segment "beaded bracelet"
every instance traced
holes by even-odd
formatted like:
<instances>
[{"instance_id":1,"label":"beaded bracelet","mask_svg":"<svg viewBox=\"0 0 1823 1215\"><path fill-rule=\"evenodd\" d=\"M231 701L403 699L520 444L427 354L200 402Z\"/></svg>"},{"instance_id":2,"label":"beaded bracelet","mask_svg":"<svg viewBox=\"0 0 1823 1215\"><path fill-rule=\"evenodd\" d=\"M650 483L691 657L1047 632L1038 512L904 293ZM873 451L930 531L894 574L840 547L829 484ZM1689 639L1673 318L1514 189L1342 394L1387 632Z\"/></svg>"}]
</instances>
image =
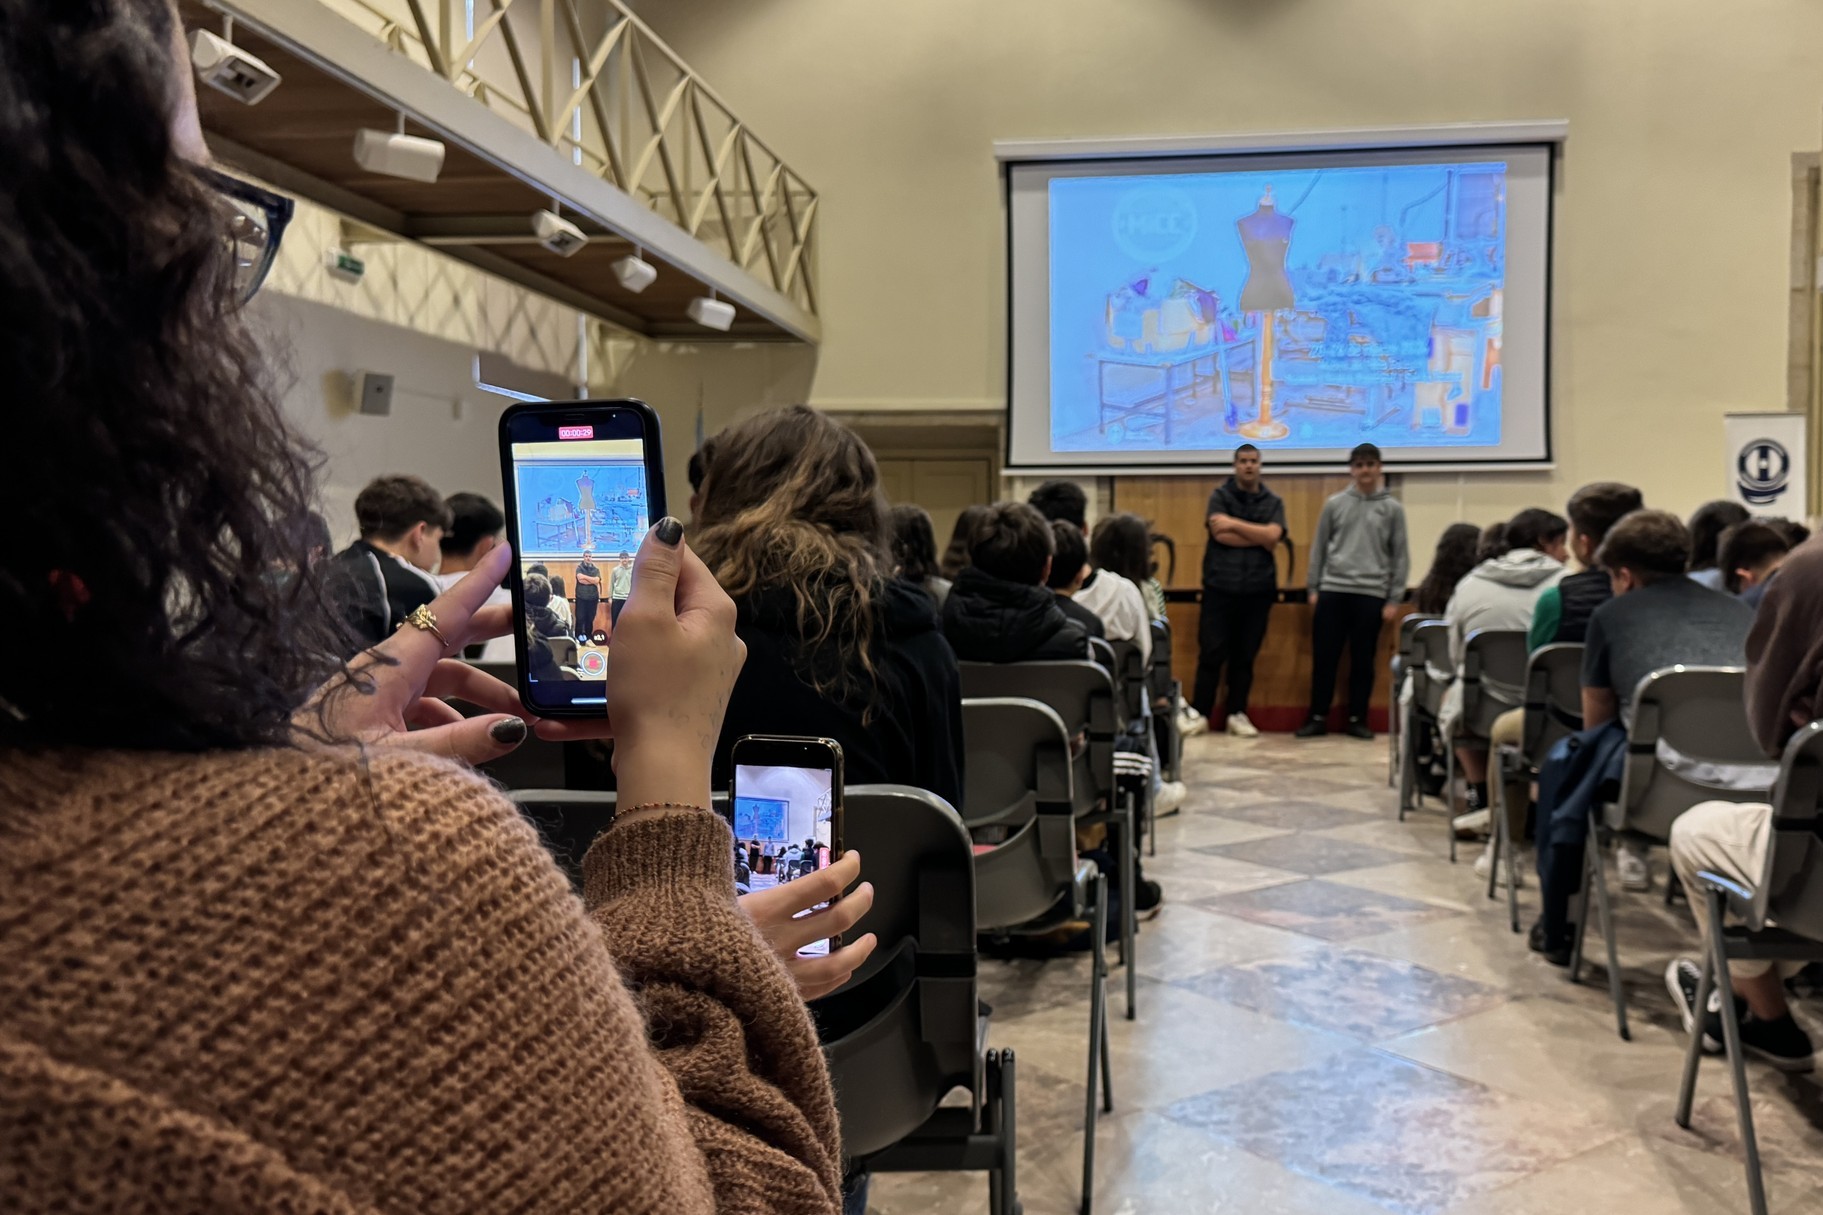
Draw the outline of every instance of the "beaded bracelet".
<instances>
[{"instance_id":1,"label":"beaded bracelet","mask_svg":"<svg viewBox=\"0 0 1823 1215\"><path fill-rule=\"evenodd\" d=\"M695 804L664 802L648 802L617 810L616 816L651 810L687 810L711 813L709 808Z\"/></svg>"}]
</instances>

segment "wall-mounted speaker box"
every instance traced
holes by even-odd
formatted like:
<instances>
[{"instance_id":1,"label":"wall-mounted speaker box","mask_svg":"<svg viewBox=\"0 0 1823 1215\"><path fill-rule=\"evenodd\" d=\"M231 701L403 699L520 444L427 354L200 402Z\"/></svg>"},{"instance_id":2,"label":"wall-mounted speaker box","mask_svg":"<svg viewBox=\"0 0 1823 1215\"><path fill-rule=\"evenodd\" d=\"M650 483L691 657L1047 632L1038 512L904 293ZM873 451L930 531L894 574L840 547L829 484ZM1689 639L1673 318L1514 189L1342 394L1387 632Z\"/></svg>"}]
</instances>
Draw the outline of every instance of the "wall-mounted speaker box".
<instances>
[{"instance_id":1,"label":"wall-mounted speaker box","mask_svg":"<svg viewBox=\"0 0 1823 1215\"><path fill-rule=\"evenodd\" d=\"M357 409L362 415L387 416L391 411L395 377L390 374L362 371L357 378Z\"/></svg>"}]
</instances>

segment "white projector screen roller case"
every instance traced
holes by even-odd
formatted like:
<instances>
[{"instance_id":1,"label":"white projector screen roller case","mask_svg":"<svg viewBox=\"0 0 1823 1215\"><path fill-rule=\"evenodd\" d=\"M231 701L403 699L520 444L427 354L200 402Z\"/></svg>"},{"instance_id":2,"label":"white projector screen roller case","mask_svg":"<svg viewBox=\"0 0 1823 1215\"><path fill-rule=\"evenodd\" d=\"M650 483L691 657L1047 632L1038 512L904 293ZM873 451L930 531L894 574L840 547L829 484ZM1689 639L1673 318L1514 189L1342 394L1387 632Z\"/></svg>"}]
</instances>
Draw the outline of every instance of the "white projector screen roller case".
<instances>
[{"instance_id":1,"label":"white projector screen roller case","mask_svg":"<svg viewBox=\"0 0 1823 1215\"><path fill-rule=\"evenodd\" d=\"M1095 471L1202 469L1225 464L1236 446L1251 441L1276 468L1335 467L1358 442L1374 442L1403 469L1538 465L1550 461L1547 378L1552 147L1527 144L1014 163L1007 166L1011 326L1009 467L1016 470Z\"/></svg>"}]
</instances>

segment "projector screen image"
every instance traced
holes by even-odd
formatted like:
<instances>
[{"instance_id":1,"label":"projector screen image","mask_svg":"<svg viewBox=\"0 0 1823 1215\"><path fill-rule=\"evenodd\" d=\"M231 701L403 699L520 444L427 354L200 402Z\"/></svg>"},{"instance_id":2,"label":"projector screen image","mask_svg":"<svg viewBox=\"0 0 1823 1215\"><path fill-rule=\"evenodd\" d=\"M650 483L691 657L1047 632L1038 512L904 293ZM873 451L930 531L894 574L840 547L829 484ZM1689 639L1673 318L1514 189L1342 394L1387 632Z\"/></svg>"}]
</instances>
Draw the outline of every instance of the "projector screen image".
<instances>
[{"instance_id":1,"label":"projector screen image","mask_svg":"<svg viewBox=\"0 0 1823 1215\"><path fill-rule=\"evenodd\" d=\"M1550 151L1533 146L1013 165L1009 170L1013 277L1011 466L1031 468L1162 468L1219 464L1242 442L1252 442L1278 467L1335 465L1363 440L1379 444L1394 465L1519 464L1549 460L1545 380Z\"/></svg>"}]
</instances>

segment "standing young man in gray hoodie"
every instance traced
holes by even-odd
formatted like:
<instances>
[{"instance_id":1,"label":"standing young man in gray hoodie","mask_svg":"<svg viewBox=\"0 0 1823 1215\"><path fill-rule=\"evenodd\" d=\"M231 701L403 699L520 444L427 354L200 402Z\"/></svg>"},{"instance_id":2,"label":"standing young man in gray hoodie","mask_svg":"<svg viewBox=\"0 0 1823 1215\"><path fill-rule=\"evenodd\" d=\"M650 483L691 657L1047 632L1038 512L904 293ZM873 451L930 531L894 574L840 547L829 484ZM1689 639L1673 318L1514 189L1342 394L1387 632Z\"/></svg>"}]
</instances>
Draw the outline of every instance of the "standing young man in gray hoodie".
<instances>
[{"instance_id":1,"label":"standing young man in gray hoodie","mask_svg":"<svg viewBox=\"0 0 1823 1215\"><path fill-rule=\"evenodd\" d=\"M1380 449L1364 442L1351 451L1349 466L1353 484L1325 502L1310 551L1308 583L1313 615L1313 647L1310 719L1295 733L1300 739L1325 735L1343 648L1350 650L1347 733L1355 738L1372 739L1367 715L1377 668L1377 646L1382 624L1398 618L1410 568L1405 514L1384 483Z\"/></svg>"}]
</instances>

